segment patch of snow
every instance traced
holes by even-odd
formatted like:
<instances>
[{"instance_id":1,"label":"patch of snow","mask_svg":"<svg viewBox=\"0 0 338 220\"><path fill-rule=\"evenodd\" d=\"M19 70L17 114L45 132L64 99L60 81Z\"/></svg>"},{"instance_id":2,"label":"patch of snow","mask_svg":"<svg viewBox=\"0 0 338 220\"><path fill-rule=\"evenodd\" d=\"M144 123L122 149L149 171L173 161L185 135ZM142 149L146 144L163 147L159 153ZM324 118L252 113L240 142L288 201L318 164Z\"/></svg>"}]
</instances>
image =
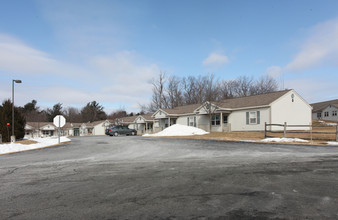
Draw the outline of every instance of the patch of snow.
<instances>
[{"instance_id":1,"label":"patch of snow","mask_svg":"<svg viewBox=\"0 0 338 220\"><path fill-rule=\"evenodd\" d=\"M328 145L338 145L338 142L327 142Z\"/></svg>"},{"instance_id":2,"label":"patch of snow","mask_svg":"<svg viewBox=\"0 0 338 220\"><path fill-rule=\"evenodd\" d=\"M53 145L57 145L58 143L58 138L56 137L45 137L47 138L42 138L28 139L31 140L38 142L39 143L31 144L27 145L18 143L19 142L14 143L4 144L0 144L0 154L3 154L17 152L41 148ZM60 143L71 141L69 138L65 137L60 137Z\"/></svg>"},{"instance_id":3,"label":"patch of snow","mask_svg":"<svg viewBox=\"0 0 338 220\"><path fill-rule=\"evenodd\" d=\"M265 138L267 139L263 139L262 142L310 142L308 141L303 139L295 138Z\"/></svg>"},{"instance_id":4,"label":"patch of snow","mask_svg":"<svg viewBox=\"0 0 338 220\"><path fill-rule=\"evenodd\" d=\"M160 132L153 134L148 134L142 135L147 137L154 136L152 137L170 136L185 136L198 135L202 135L210 133L201 129L194 127L177 124L176 124L167 128Z\"/></svg>"},{"instance_id":5,"label":"patch of snow","mask_svg":"<svg viewBox=\"0 0 338 220\"><path fill-rule=\"evenodd\" d=\"M336 126L338 124L336 123L326 123L326 125L332 126Z\"/></svg>"}]
</instances>

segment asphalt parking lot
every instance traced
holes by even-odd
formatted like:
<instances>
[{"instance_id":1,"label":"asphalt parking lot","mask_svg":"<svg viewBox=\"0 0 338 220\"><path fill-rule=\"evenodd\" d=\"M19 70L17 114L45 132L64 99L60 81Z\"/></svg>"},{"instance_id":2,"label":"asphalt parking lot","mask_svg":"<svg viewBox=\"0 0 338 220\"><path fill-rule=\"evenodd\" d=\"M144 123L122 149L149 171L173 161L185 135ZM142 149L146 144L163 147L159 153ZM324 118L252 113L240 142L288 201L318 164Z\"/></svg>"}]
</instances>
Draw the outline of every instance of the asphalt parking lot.
<instances>
[{"instance_id":1,"label":"asphalt parking lot","mask_svg":"<svg viewBox=\"0 0 338 220\"><path fill-rule=\"evenodd\" d=\"M338 219L338 147L267 144L194 140L135 137L102 137L73 138L72 143L55 147L0 156L0 219L256 219Z\"/></svg>"}]
</instances>

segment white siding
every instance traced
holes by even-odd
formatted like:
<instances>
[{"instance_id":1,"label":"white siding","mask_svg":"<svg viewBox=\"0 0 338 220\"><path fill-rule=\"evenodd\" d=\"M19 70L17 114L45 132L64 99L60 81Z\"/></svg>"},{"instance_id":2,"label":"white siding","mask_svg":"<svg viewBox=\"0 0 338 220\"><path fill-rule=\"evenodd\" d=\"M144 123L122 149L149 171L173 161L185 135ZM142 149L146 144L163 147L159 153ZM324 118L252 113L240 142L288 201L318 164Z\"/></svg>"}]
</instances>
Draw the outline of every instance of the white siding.
<instances>
[{"instance_id":1,"label":"white siding","mask_svg":"<svg viewBox=\"0 0 338 220\"><path fill-rule=\"evenodd\" d=\"M322 112L322 118L323 120L338 121L338 117L336 114L334 117L333 113L334 111L338 112L338 109L334 106L329 105L329 106L325 108ZM328 116L325 116L325 112L329 113L328 114Z\"/></svg>"},{"instance_id":2,"label":"white siding","mask_svg":"<svg viewBox=\"0 0 338 220\"><path fill-rule=\"evenodd\" d=\"M164 118L168 117L167 116L167 114L160 110L153 116L157 119Z\"/></svg>"},{"instance_id":3,"label":"white siding","mask_svg":"<svg viewBox=\"0 0 338 220\"><path fill-rule=\"evenodd\" d=\"M178 116L176 123L182 125L188 126L187 123L187 118L190 116L180 116L179 118ZM194 114L193 116L195 116Z\"/></svg>"},{"instance_id":4,"label":"white siding","mask_svg":"<svg viewBox=\"0 0 338 220\"><path fill-rule=\"evenodd\" d=\"M198 115L197 120L197 127L206 131L209 131L209 123L210 123L209 119L209 115Z\"/></svg>"},{"instance_id":5,"label":"white siding","mask_svg":"<svg viewBox=\"0 0 338 220\"><path fill-rule=\"evenodd\" d=\"M231 131L260 131L264 130L265 122L269 123L270 113L270 109L268 108L259 108L255 109L249 109L234 111L228 116L228 121L231 125ZM259 111L260 116L260 120L259 124L247 124L246 121L246 116L247 112L256 112Z\"/></svg>"},{"instance_id":6,"label":"white siding","mask_svg":"<svg viewBox=\"0 0 338 220\"><path fill-rule=\"evenodd\" d=\"M291 91L286 94L271 104L271 123L276 124L284 124L284 122L290 125L310 125L312 121L312 111L311 106L306 103L295 91ZM309 128L304 128L298 127L300 128L287 128L290 130L309 130ZM291 95L294 94L293 102Z\"/></svg>"}]
</instances>

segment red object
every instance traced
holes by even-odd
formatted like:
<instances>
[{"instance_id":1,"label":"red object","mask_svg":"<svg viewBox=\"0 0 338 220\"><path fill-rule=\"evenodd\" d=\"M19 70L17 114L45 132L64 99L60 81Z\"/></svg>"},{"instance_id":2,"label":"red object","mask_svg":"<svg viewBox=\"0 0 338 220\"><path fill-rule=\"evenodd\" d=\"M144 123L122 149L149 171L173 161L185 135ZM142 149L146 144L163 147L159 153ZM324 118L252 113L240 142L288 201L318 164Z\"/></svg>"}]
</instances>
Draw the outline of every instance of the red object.
<instances>
[{"instance_id":1,"label":"red object","mask_svg":"<svg viewBox=\"0 0 338 220\"><path fill-rule=\"evenodd\" d=\"M7 123L7 126L11 125L9 124L11 123Z\"/></svg>"}]
</instances>

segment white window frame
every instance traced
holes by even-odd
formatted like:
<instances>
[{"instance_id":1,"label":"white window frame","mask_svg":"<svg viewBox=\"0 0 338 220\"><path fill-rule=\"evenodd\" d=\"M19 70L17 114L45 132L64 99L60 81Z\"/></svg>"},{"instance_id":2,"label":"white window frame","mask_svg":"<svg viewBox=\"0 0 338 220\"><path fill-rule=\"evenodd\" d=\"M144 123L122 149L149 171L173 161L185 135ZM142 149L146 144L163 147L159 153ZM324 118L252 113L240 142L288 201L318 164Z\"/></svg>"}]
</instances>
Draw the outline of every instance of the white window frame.
<instances>
[{"instance_id":1,"label":"white window frame","mask_svg":"<svg viewBox=\"0 0 338 220\"><path fill-rule=\"evenodd\" d=\"M328 117L329 116L329 112L327 111L325 112L324 113L324 117Z\"/></svg>"},{"instance_id":2,"label":"white window frame","mask_svg":"<svg viewBox=\"0 0 338 220\"><path fill-rule=\"evenodd\" d=\"M216 115L212 115L211 120L211 125L214 126L220 126L221 124L220 125L221 121L220 116L219 114L214 114Z\"/></svg>"},{"instance_id":3,"label":"white window frame","mask_svg":"<svg viewBox=\"0 0 338 220\"><path fill-rule=\"evenodd\" d=\"M195 121L194 116L189 116L189 122L188 126L194 127L194 119Z\"/></svg>"},{"instance_id":4,"label":"white window frame","mask_svg":"<svg viewBox=\"0 0 338 220\"><path fill-rule=\"evenodd\" d=\"M332 116L337 116L337 111L335 110L336 111L332 111Z\"/></svg>"},{"instance_id":5,"label":"white window frame","mask_svg":"<svg viewBox=\"0 0 338 220\"><path fill-rule=\"evenodd\" d=\"M249 112L249 124L253 125L251 124L257 124L257 112L255 111L251 111L253 112Z\"/></svg>"}]
</instances>

